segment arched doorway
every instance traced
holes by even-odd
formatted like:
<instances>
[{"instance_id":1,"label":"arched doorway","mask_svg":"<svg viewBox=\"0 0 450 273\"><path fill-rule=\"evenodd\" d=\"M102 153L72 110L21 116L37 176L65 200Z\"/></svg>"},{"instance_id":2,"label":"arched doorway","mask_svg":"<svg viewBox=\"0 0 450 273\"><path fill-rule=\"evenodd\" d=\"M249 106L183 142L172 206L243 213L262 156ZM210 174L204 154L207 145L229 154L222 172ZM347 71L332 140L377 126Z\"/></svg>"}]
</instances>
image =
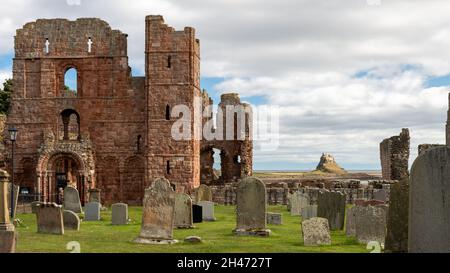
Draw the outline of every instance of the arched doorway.
<instances>
[{"instance_id":1,"label":"arched doorway","mask_svg":"<svg viewBox=\"0 0 450 273\"><path fill-rule=\"evenodd\" d=\"M46 175L43 182L41 182L46 202L54 202L60 204L62 203L63 191L67 186L72 186L78 190L82 204L84 204L87 188L83 163L77 155L62 152L54 155L49 158L47 166Z\"/></svg>"}]
</instances>

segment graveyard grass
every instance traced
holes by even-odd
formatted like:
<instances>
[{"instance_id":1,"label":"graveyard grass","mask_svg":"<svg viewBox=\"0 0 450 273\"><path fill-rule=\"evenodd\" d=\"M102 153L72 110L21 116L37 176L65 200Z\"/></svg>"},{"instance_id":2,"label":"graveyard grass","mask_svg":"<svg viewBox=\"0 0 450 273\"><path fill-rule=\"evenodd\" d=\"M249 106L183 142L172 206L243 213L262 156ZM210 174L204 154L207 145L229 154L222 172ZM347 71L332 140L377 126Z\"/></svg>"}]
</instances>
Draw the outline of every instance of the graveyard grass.
<instances>
[{"instance_id":1,"label":"graveyard grass","mask_svg":"<svg viewBox=\"0 0 450 273\"><path fill-rule=\"evenodd\" d=\"M207 222L196 224L196 229L174 229L174 238L180 241L177 245L142 245L131 242L139 235L142 212L142 207L131 207L129 211L130 223L126 226L111 226L111 211L102 211L102 222L81 222L80 232L67 230L64 236L41 234L37 233L35 214L21 214L17 216L24 224L16 229L19 234L17 252L26 253L66 253L71 252L65 248L70 241L78 241L81 246L81 253L314 253L369 253L365 245L358 244L355 238L348 238L343 231L332 231L332 246L304 247L301 232L300 217L291 216L284 206L269 206L268 211L282 213L283 226L267 225L272 231L271 237L266 238L233 236L232 231L236 226L235 211L235 206L215 206L216 222ZM199 236L203 239L202 243L193 244L182 241L188 236Z\"/></svg>"}]
</instances>

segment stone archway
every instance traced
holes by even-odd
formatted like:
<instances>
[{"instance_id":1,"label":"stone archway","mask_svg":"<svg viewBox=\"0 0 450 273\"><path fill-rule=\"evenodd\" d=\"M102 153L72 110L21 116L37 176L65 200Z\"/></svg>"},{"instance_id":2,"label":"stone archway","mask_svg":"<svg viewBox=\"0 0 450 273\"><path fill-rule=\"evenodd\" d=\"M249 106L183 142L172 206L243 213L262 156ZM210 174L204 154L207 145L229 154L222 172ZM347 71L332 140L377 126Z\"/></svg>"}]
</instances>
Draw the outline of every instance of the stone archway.
<instances>
[{"instance_id":1,"label":"stone archway","mask_svg":"<svg viewBox=\"0 0 450 273\"><path fill-rule=\"evenodd\" d=\"M44 132L44 143L39 150L39 158L37 166L37 187L40 194L40 199L49 202L56 202L61 201L60 189L67 185L73 186L78 189L82 205L87 199L89 189L95 188L95 170L94 157L88 137L81 137L79 141L74 142L70 141L57 141L51 131Z\"/></svg>"}]
</instances>

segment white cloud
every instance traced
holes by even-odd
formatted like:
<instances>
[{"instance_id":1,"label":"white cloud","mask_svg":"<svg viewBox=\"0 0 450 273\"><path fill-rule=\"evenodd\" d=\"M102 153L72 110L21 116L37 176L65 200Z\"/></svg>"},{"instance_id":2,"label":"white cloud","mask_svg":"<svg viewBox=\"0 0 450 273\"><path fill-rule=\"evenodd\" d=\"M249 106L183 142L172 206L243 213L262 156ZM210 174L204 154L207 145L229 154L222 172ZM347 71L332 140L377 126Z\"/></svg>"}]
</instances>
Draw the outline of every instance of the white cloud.
<instances>
[{"instance_id":1,"label":"white cloud","mask_svg":"<svg viewBox=\"0 0 450 273\"><path fill-rule=\"evenodd\" d=\"M10 71L6 71L0 70L0 86L1 90L3 88L3 84L6 79L8 79L12 78L12 73Z\"/></svg>"},{"instance_id":2,"label":"white cloud","mask_svg":"<svg viewBox=\"0 0 450 273\"><path fill-rule=\"evenodd\" d=\"M282 106L281 138L282 146L276 155L256 152L256 164L273 161L306 163L317 161L321 152L330 151L346 166L363 162L376 167L378 163L378 144L382 139L398 133L402 127L411 127L412 151L422 142L443 143L448 88L426 88L426 77L450 74L450 2L445 0L399 0L381 1L381 5L368 5L367 0L297 0L245 0L192 0L188 1L136 0L131 2L120 0L102 0L82 1L81 6L68 6L65 0L7 0L2 2L0 25L0 55L12 53L14 32L25 23L40 18L56 18L99 17L110 23L112 27L128 34L130 62L136 74L142 74L144 63L144 19L147 14L162 14L169 25L181 30L186 25L195 27L202 46L202 75L210 77L226 77L225 81L216 86L217 91L237 91L245 97L264 96L269 103ZM353 77L364 70L365 76Z\"/></svg>"}]
</instances>

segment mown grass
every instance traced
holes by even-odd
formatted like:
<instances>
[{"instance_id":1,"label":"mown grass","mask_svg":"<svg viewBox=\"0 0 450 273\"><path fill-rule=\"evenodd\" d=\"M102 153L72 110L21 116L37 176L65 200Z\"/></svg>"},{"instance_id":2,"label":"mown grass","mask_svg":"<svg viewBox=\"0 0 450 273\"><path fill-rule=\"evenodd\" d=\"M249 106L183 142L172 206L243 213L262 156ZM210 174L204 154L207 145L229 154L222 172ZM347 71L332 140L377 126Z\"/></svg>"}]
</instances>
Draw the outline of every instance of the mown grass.
<instances>
[{"instance_id":1,"label":"mown grass","mask_svg":"<svg viewBox=\"0 0 450 273\"><path fill-rule=\"evenodd\" d=\"M41 234L37 234L36 220L34 214L23 214L18 216L25 225L17 228L19 235L17 252L59 253L70 252L66 247L68 242L75 241L80 243L82 253L310 253L314 252L354 253L365 253L369 252L364 245L358 244L354 238L347 238L343 231L332 232L332 246L304 247L301 233L300 217L291 216L284 206L269 206L269 212L279 212L283 214L283 226L271 225L267 226L273 231L269 238L247 237L238 237L233 235L232 231L235 227L235 206L216 206L216 222L207 222L196 224L196 229L182 230L174 230L174 238L180 241L177 245L142 245L131 242L139 235L141 222L142 208L138 207L131 207L129 212L131 220L130 224L126 226L111 226L111 210L102 212L102 222L82 222L80 231L66 231L64 236ZM198 244L184 243L183 239L188 236L202 236L203 242Z\"/></svg>"}]
</instances>

